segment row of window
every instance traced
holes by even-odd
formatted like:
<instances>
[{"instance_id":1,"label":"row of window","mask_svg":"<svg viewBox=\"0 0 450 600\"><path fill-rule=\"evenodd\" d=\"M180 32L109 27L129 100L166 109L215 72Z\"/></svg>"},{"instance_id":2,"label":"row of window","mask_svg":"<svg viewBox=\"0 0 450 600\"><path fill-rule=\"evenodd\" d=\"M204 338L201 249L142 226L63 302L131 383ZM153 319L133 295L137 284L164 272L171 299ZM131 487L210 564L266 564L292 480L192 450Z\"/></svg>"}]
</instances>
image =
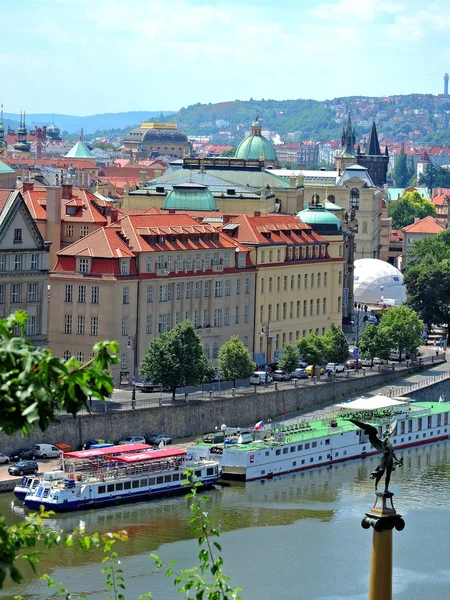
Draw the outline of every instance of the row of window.
<instances>
[{"instance_id":1,"label":"row of window","mask_svg":"<svg viewBox=\"0 0 450 600\"><path fill-rule=\"evenodd\" d=\"M76 295L78 303L86 303L87 293L87 285L79 285L77 289L77 295ZM64 302L73 302L74 294L74 286L71 284L66 284L64 292ZM90 286L90 302L94 304L99 304L99 286Z\"/></svg>"},{"instance_id":2,"label":"row of window","mask_svg":"<svg viewBox=\"0 0 450 600\"><path fill-rule=\"evenodd\" d=\"M280 335L281 334L276 334L273 340L273 351L281 350L285 347L286 343L292 344L294 340L294 332L290 331L288 334L284 333ZM259 352L261 353L265 352L267 343L263 335L260 338L260 343ZM309 331L305 330L302 331L302 337L306 337L307 334L313 333L313 329L309 329ZM300 336L300 332L298 329L295 333L295 341L299 340ZM326 328L322 326L321 335L325 335ZM319 336L319 328L315 328L315 333Z\"/></svg>"},{"instance_id":3,"label":"row of window","mask_svg":"<svg viewBox=\"0 0 450 600\"><path fill-rule=\"evenodd\" d=\"M320 245L311 245L307 246L303 245L299 245L295 246L291 245L284 250L280 249L276 250L261 250L260 257L260 264L276 262L278 263L284 260L297 260L309 258L326 258L326 247L325 243ZM290 231L284 231L285 234L290 234Z\"/></svg>"},{"instance_id":4,"label":"row of window","mask_svg":"<svg viewBox=\"0 0 450 600\"><path fill-rule=\"evenodd\" d=\"M85 360L85 354L83 351L80 351L76 352L75 357L78 361L78 362L83 363ZM69 360L72 356L72 354L70 350L65 350L63 353L63 359L65 360ZM89 360L93 359L94 358L94 354L92 351L89 355Z\"/></svg>"},{"instance_id":5,"label":"row of window","mask_svg":"<svg viewBox=\"0 0 450 600\"><path fill-rule=\"evenodd\" d=\"M309 289L321 288L323 283L323 288L327 287L328 272L324 272L322 277L322 273L316 273L318 274L312 273L310 275L306 274L303 277L303 290ZM283 278L283 291L294 290L296 285L296 289L298 290L302 289L302 275L298 274L295 283L295 276L291 275L289 279L285 274ZM273 278L269 276L267 284L267 290L269 293L273 291ZM260 281L260 290L261 294L265 294L265 279L263 276ZM276 279L276 291L281 292L281 278L279 275ZM342 285L342 271L339 271L338 276L338 284Z\"/></svg>"},{"instance_id":6,"label":"row of window","mask_svg":"<svg viewBox=\"0 0 450 600\"><path fill-rule=\"evenodd\" d=\"M25 296L23 293L23 286L26 284L18 283L14 283L10 284L10 303L15 304L25 302L35 302L39 301L39 290L37 282L32 282L27 284ZM7 295L6 290L6 284L0 284L0 304L5 304Z\"/></svg>"},{"instance_id":7,"label":"row of window","mask_svg":"<svg viewBox=\"0 0 450 600\"><path fill-rule=\"evenodd\" d=\"M39 253L19 253L17 254L0 254L0 272L20 271L29 270L35 271L39 269Z\"/></svg>"},{"instance_id":8,"label":"row of window","mask_svg":"<svg viewBox=\"0 0 450 600\"><path fill-rule=\"evenodd\" d=\"M86 331L86 317L83 315L77 315L76 331L77 335L85 335ZM64 334L72 334L73 316L67 313L64 317ZM91 336L98 336L98 316L90 316L90 327L89 331Z\"/></svg>"},{"instance_id":9,"label":"row of window","mask_svg":"<svg viewBox=\"0 0 450 600\"><path fill-rule=\"evenodd\" d=\"M66 224L65 227L65 237L74 237L74 225L72 224ZM80 227L80 238L87 236L89 233L89 225L83 224ZM77 207L67 207L68 209L75 208ZM69 214L71 213L66 213Z\"/></svg>"},{"instance_id":10,"label":"row of window","mask_svg":"<svg viewBox=\"0 0 450 600\"><path fill-rule=\"evenodd\" d=\"M151 255L146 256L145 268L146 272L153 272L159 269L166 269L170 271L179 270L193 270L210 269L212 265L223 265L224 269L234 265L233 258L236 253L227 251L223 253L216 252L212 253L194 254L176 255L170 254L166 256L162 255L155 256ZM239 255L238 266L245 267L245 254ZM166 239L162 235L162 240ZM196 242L195 238L199 236L193 236Z\"/></svg>"},{"instance_id":11,"label":"row of window","mask_svg":"<svg viewBox=\"0 0 450 600\"><path fill-rule=\"evenodd\" d=\"M278 303L275 306L275 311L272 310L272 304L267 305L267 319L264 319L264 305L260 305L260 309L259 320L261 323L267 320L269 322L290 319L294 319L294 303L292 300L289 304L289 313L288 310L288 302ZM314 299L309 299L309 314L308 311L308 300L303 300L303 306L301 306L301 301L297 299L295 306L295 318L299 318L301 317L325 315L327 314L327 298L325 297L321 299L317 298L314 303ZM338 312L340 312L340 306L341 298L338 296Z\"/></svg>"}]
</instances>

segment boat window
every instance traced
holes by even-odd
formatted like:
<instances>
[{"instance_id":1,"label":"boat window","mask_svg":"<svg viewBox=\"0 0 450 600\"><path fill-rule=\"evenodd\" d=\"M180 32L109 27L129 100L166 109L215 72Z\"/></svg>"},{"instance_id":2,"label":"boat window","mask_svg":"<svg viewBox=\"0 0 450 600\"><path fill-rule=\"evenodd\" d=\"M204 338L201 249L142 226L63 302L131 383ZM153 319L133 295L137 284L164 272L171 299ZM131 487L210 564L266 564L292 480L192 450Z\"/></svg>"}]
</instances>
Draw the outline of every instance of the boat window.
<instances>
[{"instance_id":1,"label":"boat window","mask_svg":"<svg viewBox=\"0 0 450 600\"><path fill-rule=\"evenodd\" d=\"M158 476L156 479L156 483L158 484L162 484L164 480L164 477L162 476Z\"/></svg>"},{"instance_id":2,"label":"boat window","mask_svg":"<svg viewBox=\"0 0 450 600\"><path fill-rule=\"evenodd\" d=\"M431 428L432 426L432 416L428 416L428 428Z\"/></svg>"},{"instance_id":3,"label":"boat window","mask_svg":"<svg viewBox=\"0 0 450 600\"><path fill-rule=\"evenodd\" d=\"M114 484L109 484L107 487L107 492L113 492L114 490Z\"/></svg>"},{"instance_id":4,"label":"boat window","mask_svg":"<svg viewBox=\"0 0 450 600\"><path fill-rule=\"evenodd\" d=\"M408 441L411 441L411 436L409 436L408 439Z\"/></svg>"},{"instance_id":5,"label":"boat window","mask_svg":"<svg viewBox=\"0 0 450 600\"><path fill-rule=\"evenodd\" d=\"M211 466L210 468L207 468L207 475L210 476L214 474L214 470Z\"/></svg>"},{"instance_id":6,"label":"boat window","mask_svg":"<svg viewBox=\"0 0 450 600\"><path fill-rule=\"evenodd\" d=\"M283 454L287 454L288 452L288 448L283 448Z\"/></svg>"},{"instance_id":7,"label":"boat window","mask_svg":"<svg viewBox=\"0 0 450 600\"><path fill-rule=\"evenodd\" d=\"M439 433L441 432L439 428L437 431L437 434L441 434Z\"/></svg>"},{"instance_id":8,"label":"boat window","mask_svg":"<svg viewBox=\"0 0 450 600\"><path fill-rule=\"evenodd\" d=\"M444 425L448 425L448 413L445 413L444 416Z\"/></svg>"},{"instance_id":9,"label":"boat window","mask_svg":"<svg viewBox=\"0 0 450 600\"><path fill-rule=\"evenodd\" d=\"M175 474L173 474L173 481L179 481L180 477L181 476L177 473Z\"/></svg>"},{"instance_id":10,"label":"boat window","mask_svg":"<svg viewBox=\"0 0 450 600\"><path fill-rule=\"evenodd\" d=\"M104 494L106 490L106 486L104 485L98 487L98 493L100 494Z\"/></svg>"},{"instance_id":11,"label":"boat window","mask_svg":"<svg viewBox=\"0 0 450 600\"><path fill-rule=\"evenodd\" d=\"M424 433L423 436L424 439L426 437L426 433Z\"/></svg>"},{"instance_id":12,"label":"boat window","mask_svg":"<svg viewBox=\"0 0 450 600\"><path fill-rule=\"evenodd\" d=\"M305 463L305 459L302 459L301 464L304 465Z\"/></svg>"},{"instance_id":13,"label":"boat window","mask_svg":"<svg viewBox=\"0 0 450 600\"><path fill-rule=\"evenodd\" d=\"M310 443L305 443L305 450L310 448Z\"/></svg>"},{"instance_id":14,"label":"boat window","mask_svg":"<svg viewBox=\"0 0 450 600\"><path fill-rule=\"evenodd\" d=\"M403 434L405 433L405 421L401 421L400 426L400 433Z\"/></svg>"},{"instance_id":15,"label":"boat window","mask_svg":"<svg viewBox=\"0 0 450 600\"><path fill-rule=\"evenodd\" d=\"M335 457L338 457L339 456L339 452L336 452L335 455Z\"/></svg>"},{"instance_id":16,"label":"boat window","mask_svg":"<svg viewBox=\"0 0 450 600\"><path fill-rule=\"evenodd\" d=\"M417 433L416 438L417 439L419 439L419 435Z\"/></svg>"},{"instance_id":17,"label":"boat window","mask_svg":"<svg viewBox=\"0 0 450 600\"><path fill-rule=\"evenodd\" d=\"M266 451L265 454L265 456L269 456L270 452L268 451Z\"/></svg>"},{"instance_id":18,"label":"boat window","mask_svg":"<svg viewBox=\"0 0 450 600\"><path fill-rule=\"evenodd\" d=\"M422 429L422 418L419 418L418 421L418 431L421 431Z\"/></svg>"},{"instance_id":19,"label":"boat window","mask_svg":"<svg viewBox=\"0 0 450 600\"><path fill-rule=\"evenodd\" d=\"M116 486L116 491L122 491L123 489L123 483L117 483Z\"/></svg>"},{"instance_id":20,"label":"boat window","mask_svg":"<svg viewBox=\"0 0 450 600\"><path fill-rule=\"evenodd\" d=\"M404 438L401 438L401 442L404 442Z\"/></svg>"},{"instance_id":21,"label":"boat window","mask_svg":"<svg viewBox=\"0 0 450 600\"><path fill-rule=\"evenodd\" d=\"M195 472L195 476L197 477L201 477L201 470L196 470Z\"/></svg>"},{"instance_id":22,"label":"boat window","mask_svg":"<svg viewBox=\"0 0 450 600\"><path fill-rule=\"evenodd\" d=\"M295 450L295 446L291 446L290 448L290 452L294 452Z\"/></svg>"},{"instance_id":23,"label":"boat window","mask_svg":"<svg viewBox=\"0 0 450 600\"><path fill-rule=\"evenodd\" d=\"M172 479L171 475L165 475L164 477L164 481L165 483L169 483L173 480Z\"/></svg>"},{"instance_id":24,"label":"boat window","mask_svg":"<svg viewBox=\"0 0 450 600\"><path fill-rule=\"evenodd\" d=\"M43 493L43 497L48 497L50 489L51 488L45 488Z\"/></svg>"},{"instance_id":25,"label":"boat window","mask_svg":"<svg viewBox=\"0 0 450 600\"><path fill-rule=\"evenodd\" d=\"M412 428L413 422L410 420L408 423L408 433L411 433L412 432Z\"/></svg>"},{"instance_id":26,"label":"boat window","mask_svg":"<svg viewBox=\"0 0 450 600\"><path fill-rule=\"evenodd\" d=\"M181 480L186 480L187 478L187 477L186 473L182 473L181 476Z\"/></svg>"},{"instance_id":27,"label":"boat window","mask_svg":"<svg viewBox=\"0 0 450 600\"><path fill-rule=\"evenodd\" d=\"M297 463L296 461L293 461L292 465L293 463L293 467L294 467L298 464Z\"/></svg>"},{"instance_id":28,"label":"boat window","mask_svg":"<svg viewBox=\"0 0 450 600\"><path fill-rule=\"evenodd\" d=\"M265 470L261 470L261 475L264 475L265 474Z\"/></svg>"},{"instance_id":29,"label":"boat window","mask_svg":"<svg viewBox=\"0 0 450 600\"><path fill-rule=\"evenodd\" d=\"M343 453L343 455L347 455L347 450L344 450Z\"/></svg>"},{"instance_id":30,"label":"boat window","mask_svg":"<svg viewBox=\"0 0 450 600\"><path fill-rule=\"evenodd\" d=\"M325 440L325 445L329 445L330 443L330 439L329 438Z\"/></svg>"},{"instance_id":31,"label":"boat window","mask_svg":"<svg viewBox=\"0 0 450 600\"><path fill-rule=\"evenodd\" d=\"M322 460L322 456L320 456L319 455L318 460Z\"/></svg>"},{"instance_id":32,"label":"boat window","mask_svg":"<svg viewBox=\"0 0 450 600\"><path fill-rule=\"evenodd\" d=\"M153 477L151 478L149 478L149 486L154 486L155 484L155 478Z\"/></svg>"},{"instance_id":33,"label":"boat window","mask_svg":"<svg viewBox=\"0 0 450 600\"><path fill-rule=\"evenodd\" d=\"M297 446L297 450L300 451L302 451L303 447L303 445L301 444Z\"/></svg>"},{"instance_id":34,"label":"boat window","mask_svg":"<svg viewBox=\"0 0 450 600\"><path fill-rule=\"evenodd\" d=\"M311 463L315 460L314 459L312 456L310 459L310 463Z\"/></svg>"},{"instance_id":35,"label":"boat window","mask_svg":"<svg viewBox=\"0 0 450 600\"><path fill-rule=\"evenodd\" d=\"M276 455L280 455L281 454L281 450L279 449L276 450Z\"/></svg>"},{"instance_id":36,"label":"boat window","mask_svg":"<svg viewBox=\"0 0 450 600\"><path fill-rule=\"evenodd\" d=\"M131 482L124 482L124 489L127 490L131 489Z\"/></svg>"},{"instance_id":37,"label":"boat window","mask_svg":"<svg viewBox=\"0 0 450 600\"><path fill-rule=\"evenodd\" d=\"M132 484L132 488L134 489L139 487L140 486L139 481L140 480L133 480Z\"/></svg>"},{"instance_id":38,"label":"boat window","mask_svg":"<svg viewBox=\"0 0 450 600\"><path fill-rule=\"evenodd\" d=\"M317 442L312 442L312 448L318 447L317 446Z\"/></svg>"},{"instance_id":39,"label":"boat window","mask_svg":"<svg viewBox=\"0 0 450 600\"><path fill-rule=\"evenodd\" d=\"M146 487L148 485L148 481L147 479L144 479L140 480L140 486L142 487Z\"/></svg>"},{"instance_id":40,"label":"boat window","mask_svg":"<svg viewBox=\"0 0 450 600\"><path fill-rule=\"evenodd\" d=\"M441 414L438 414L437 417L437 425L438 427L441 426Z\"/></svg>"}]
</instances>

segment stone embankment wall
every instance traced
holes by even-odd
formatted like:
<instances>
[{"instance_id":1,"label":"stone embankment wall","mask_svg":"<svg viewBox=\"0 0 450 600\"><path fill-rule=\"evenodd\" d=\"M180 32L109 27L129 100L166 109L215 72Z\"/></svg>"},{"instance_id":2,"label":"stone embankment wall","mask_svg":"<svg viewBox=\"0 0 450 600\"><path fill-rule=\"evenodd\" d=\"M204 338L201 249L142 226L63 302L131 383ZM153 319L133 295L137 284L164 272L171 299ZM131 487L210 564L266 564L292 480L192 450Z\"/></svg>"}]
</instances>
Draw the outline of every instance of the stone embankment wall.
<instances>
[{"instance_id":1,"label":"stone embankment wall","mask_svg":"<svg viewBox=\"0 0 450 600\"><path fill-rule=\"evenodd\" d=\"M48 443L65 443L78 450L89 439L105 439L116 441L129 434L140 434L147 435L159 432L165 432L175 438L193 437L212 430L223 423L233 427L278 417L283 410L287 414L329 405L340 399L364 392L370 389L384 386L399 378L399 372L389 371L369 376L337 380L331 383L263 392L261 393L215 399L196 400L187 404L159 406L132 410L125 410L80 416L75 419L69 416L61 416L58 423L51 426L46 432L36 431L28 438L18 436L10 437L0 433L0 452L9 453L13 450L39 442ZM448 396L449 383L445 381L416 391L411 395L418 400L438 400L440 393ZM407 371L403 370L400 377L404 378L417 371L417 367L413 367Z\"/></svg>"}]
</instances>

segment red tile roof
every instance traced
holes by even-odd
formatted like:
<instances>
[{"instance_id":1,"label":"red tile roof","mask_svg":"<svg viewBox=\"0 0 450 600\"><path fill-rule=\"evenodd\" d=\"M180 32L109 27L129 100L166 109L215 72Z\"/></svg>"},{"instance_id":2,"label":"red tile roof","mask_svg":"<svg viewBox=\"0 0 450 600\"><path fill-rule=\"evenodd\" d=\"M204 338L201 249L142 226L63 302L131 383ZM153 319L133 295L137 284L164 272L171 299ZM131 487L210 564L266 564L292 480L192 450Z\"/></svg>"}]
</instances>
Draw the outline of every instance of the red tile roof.
<instances>
[{"instance_id":1,"label":"red tile roof","mask_svg":"<svg viewBox=\"0 0 450 600\"><path fill-rule=\"evenodd\" d=\"M423 219L408 226L403 228L402 231L405 233L418 233L433 234L437 234L444 230L444 227L438 224L435 218L428 216Z\"/></svg>"},{"instance_id":2,"label":"red tile roof","mask_svg":"<svg viewBox=\"0 0 450 600\"><path fill-rule=\"evenodd\" d=\"M103 227L80 239L58 252L58 256L82 256L100 258L130 258L135 256L121 236L121 228L119 224L114 224L109 227Z\"/></svg>"},{"instance_id":3,"label":"red tile roof","mask_svg":"<svg viewBox=\"0 0 450 600\"><path fill-rule=\"evenodd\" d=\"M4 189L0 189L0 214L3 209L11 194L11 190Z\"/></svg>"},{"instance_id":4,"label":"red tile roof","mask_svg":"<svg viewBox=\"0 0 450 600\"><path fill-rule=\"evenodd\" d=\"M440 190L440 193L433 198L432 199L432 203L436 206L440 206L444 205L445 202L449 203L450 201L450 190Z\"/></svg>"},{"instance_id":5,"label":"red tile roof","mask_svg":"<svg viewBox=\"0 0 450 600\"><path fill-rule=\"evenodd\" d=\"M229 224L224 225L224 231L237 231L227 225L234 224L238 224L237 232L232 234L233 238L242 243L261 244L272 244L281 243L292 244L320 242L327 242L324 238L313 231L310 225L300 222L295 216L285 215L268 215L254 216L243 214L230 220ZM263 234L271 234L269 239ZM290 231L290 235L286 235L286 231Z\"/></svg>"}]
</instances>

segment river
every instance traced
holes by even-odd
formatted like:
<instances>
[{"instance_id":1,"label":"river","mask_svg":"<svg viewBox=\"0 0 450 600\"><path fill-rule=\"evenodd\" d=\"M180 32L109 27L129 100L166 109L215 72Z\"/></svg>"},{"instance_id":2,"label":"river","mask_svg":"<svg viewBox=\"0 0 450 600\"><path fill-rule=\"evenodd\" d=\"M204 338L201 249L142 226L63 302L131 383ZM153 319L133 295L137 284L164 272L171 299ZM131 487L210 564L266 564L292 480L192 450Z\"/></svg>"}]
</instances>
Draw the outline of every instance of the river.
<instances>
[{"instance_id":1,"label":"river","mask_svg":"<svg viewBox=\"0 0 450 600\"><path fill-rule=\"evenodd\" d=\"M225 571L234 586L241 586L244 600L278 599L289 600L363 600L367 599L372 531L362 530L361 519L374 503L373 484L368 478L378 458L372 457L314 470L278 477L273 480L230 484L208 493L208 510L215 526L220 529ZM450 440L403 451L404 465L394 473L392 489L396 508L405 518L406 526L403 532L394 532L394 600L433 600L450 597L450 546L447 535L450 530ZM154 600L169 600L179 598L171 581L155 569L149 554L155 552L165 561L176 560L179 567L187 568L196 564L198 545L190 533L188 503L184 496L57 516L48 525L69 531L82 524L88 532L127 529L131 540L119 546L126 582L126 600L136 600L140 594L152 590ZM62 581L72 592L85 592L90 600L103 600L108 597L100 565L101 551L83 552L75 547L48 550L42 559L39 574L46 571L57 581ZM51 596L37 576L28 571L25 582L19 586L9 583L0 594L0 600L11 600L19 592L28 600L45 600ZM21 504L8 493L0 496L0 511L11 523L24 518Z\"/></svg>"}]
</instances>

